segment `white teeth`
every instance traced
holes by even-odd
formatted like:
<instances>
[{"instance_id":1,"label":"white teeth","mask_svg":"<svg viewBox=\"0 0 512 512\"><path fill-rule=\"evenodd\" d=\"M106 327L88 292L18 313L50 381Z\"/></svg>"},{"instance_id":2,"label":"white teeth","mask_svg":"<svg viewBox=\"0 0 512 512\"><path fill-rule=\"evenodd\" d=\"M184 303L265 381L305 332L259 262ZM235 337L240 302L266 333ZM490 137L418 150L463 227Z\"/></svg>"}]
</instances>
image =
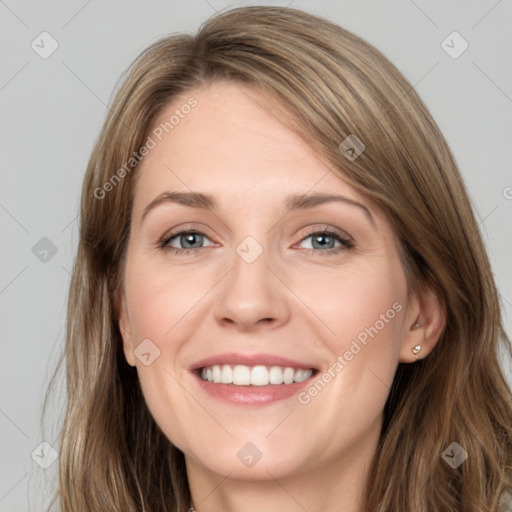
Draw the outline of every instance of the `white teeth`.
<instances>
[{"instance_id":1,"label":"white teeth","mask_svg":"<svg viewBox=\"0 0 512 512\"><path fill-rule=\"evenodd\" d=\"M308 370L307 370L300 369L296 371L294 377L294 382L303 382L303 381L308 379L311 375Z\"/></svg>"},{"instance_id":2,"label":"white teeth","mask_svg":"<svg viewBox=\"0 0 512 512\"><path fill-rule=\"evenodd\" d=\"M250 385L250 368L246 366L240 365L236 365L233 370L233 384L238 385Z\"/></svg>"},{"instance_id":3,"label":"white teeth","mask_svg":"<svg viewBox=\"0 0 512 512\"><path fill-rule=\"evenodd\" d=\"M251 371L251 385L260 386L268 385L269 381L269 372L265 366L254 366Z\"/></svg>"},{"instance_id":4,"label":"white teeth","mask_svg":"<svg viewBox=\"0 0 512 512\"><path fill-rule=\"evenodd\" d=\"M289 367L282 367L276 366L268 367L261 365L251 367L243 365L237 365L233 366L224 364L225 365L214 365L210 367L202 369L201 378L214 383L232 384L240 386L260 386L298 383L303 382L312 376L313 369L296 369Z\"/></svg>"},{"instance_id":5,"label":"white teeth","mask_svg":"<svg viewBox=\"0 0 512 512\"><path fill-rule=\"evenodd\" d=\"M222 366L221 379L221 383L223 383L228 384L233 382L233 370L231 366L229 365L224 365Z\"/></svg>"},{"instance_id":6,"label":"white teeth","mask_svg":"<svg viewBox=\"0 0 512 512\"><path fill-rule=\"evenodd\" d=\"M217 365L215 366L213 366L212 369L213 379L214 383L220 383L221 381L221 368Z\"/></svg>"},{"instance_id":7,"label":"white teeth","mask_svg":"<svg viewBox=\"0 0 512 512\"><path fill-rule=\"evenodd\" d=\"M281 368L276 366L274 366L270 368L269 374L269 378L270 384L277 385L281 384L285 381L284 380L283 372Z\"/></svg>"},{"instance_id":8,"label":"white teeth","mask_svg":"<svg viewBox=\"0 0 512 512\"><path fill-rule=\"evenodd\" d=\"M292 369L294 368L286 367L283 373L284 383L285 384L289 384L293 383L295 371Z\"/></svg>"}]
</instances>

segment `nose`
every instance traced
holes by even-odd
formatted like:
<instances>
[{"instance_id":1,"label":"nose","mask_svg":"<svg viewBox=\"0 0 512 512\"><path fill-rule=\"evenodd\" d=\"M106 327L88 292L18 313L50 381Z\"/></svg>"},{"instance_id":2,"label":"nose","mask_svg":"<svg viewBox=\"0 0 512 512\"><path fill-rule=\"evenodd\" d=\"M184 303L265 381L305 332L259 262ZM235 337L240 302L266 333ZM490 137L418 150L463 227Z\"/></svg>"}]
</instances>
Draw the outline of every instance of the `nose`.
<instances>
[{"instance_id":1,"label":"nose","mask_svg":"<svg viewBox=\"0 0 512 512\"><path fill-rule=\"evenodd\" d=\"M225 326L236 327L238 331L250 332L266 326L270 329L274 329L287 323L290 316L290 292L284 283L284 279L278 277L279 272L274 269L267 252L265 250L253 261L247 260L235 253L232 268L221 282L216 302L215 316L217 321Z\"/></svg>"}]
</instances>

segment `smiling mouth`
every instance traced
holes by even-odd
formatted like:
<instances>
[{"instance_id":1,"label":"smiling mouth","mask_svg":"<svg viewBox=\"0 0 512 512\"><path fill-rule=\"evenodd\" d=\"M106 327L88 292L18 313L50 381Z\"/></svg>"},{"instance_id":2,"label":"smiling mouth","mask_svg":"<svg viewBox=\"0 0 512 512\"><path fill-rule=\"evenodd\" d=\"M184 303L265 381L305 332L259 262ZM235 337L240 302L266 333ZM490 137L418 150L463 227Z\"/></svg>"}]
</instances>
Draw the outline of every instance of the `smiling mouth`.
<instances>
[{"instance_id":1,"label":"smiling mouth","mask_svg":"<svg viewBox=\"0 0 512 512\"><path fill-rule=\"evenodd\" d=\"M232 384L236 386L253 386L288 385L303 382L319 372L312 368L296 368L281 366L269 366L259 365L251 366L222 364L199 368L196 373L204 381L216 384Z\"/></svg>"}]
</instances>

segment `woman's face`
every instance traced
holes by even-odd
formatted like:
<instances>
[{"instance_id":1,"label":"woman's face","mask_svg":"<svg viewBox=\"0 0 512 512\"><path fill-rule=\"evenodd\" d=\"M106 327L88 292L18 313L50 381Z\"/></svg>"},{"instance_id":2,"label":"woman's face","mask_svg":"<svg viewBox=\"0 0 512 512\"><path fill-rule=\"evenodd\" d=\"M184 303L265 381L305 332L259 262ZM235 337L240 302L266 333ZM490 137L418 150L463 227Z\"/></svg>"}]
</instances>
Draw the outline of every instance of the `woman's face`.
<instances>
[{"instance_id":1,"label":"woman's face","mask_svg":"<svg viewBox=\"0 0 512 512\"><path fill-rule=\"evenodd\" d=\"M192 91L165 109L156 125L177 116L168 132L150 151L139 166L120 309L120 324L127 361L135 364L148 408L167 438L185 453L188 465L235 478L260 479L295 474L320 468L336 470L368 460L378 439L383 409L399 361L412 361L410 329L418 314L417 304L408 302L405 276L391 226L366 198L333 173L314 151L251 98L266 99L238 85L220 81L204 89Z\"/></svg>"}]
</instances>

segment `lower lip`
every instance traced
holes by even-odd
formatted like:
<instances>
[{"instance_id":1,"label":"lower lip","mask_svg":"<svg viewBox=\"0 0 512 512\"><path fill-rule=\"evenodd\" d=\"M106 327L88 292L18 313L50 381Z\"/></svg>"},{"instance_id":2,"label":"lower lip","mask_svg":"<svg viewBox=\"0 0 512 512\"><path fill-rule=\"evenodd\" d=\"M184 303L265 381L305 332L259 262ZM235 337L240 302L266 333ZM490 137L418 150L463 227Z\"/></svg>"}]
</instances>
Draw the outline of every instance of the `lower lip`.
<instances>
[{"instance_id":1,"label":"lower lip","mask_svg":"<svg viewBox=\"0 0 512 512\"><path fill-rule=\"evenodd\" d=\"M204 380L197 374L193 373L194 377L198 380L200 385L203 390L213 397L228 403L238 405L265 405L289 398L299 393L300 389L309 385L311 380L315 377L315 373L308 379L302 382L290 384L259 386L239 386L231 384L217 384Z\"/></svg>"}]
</instances>

